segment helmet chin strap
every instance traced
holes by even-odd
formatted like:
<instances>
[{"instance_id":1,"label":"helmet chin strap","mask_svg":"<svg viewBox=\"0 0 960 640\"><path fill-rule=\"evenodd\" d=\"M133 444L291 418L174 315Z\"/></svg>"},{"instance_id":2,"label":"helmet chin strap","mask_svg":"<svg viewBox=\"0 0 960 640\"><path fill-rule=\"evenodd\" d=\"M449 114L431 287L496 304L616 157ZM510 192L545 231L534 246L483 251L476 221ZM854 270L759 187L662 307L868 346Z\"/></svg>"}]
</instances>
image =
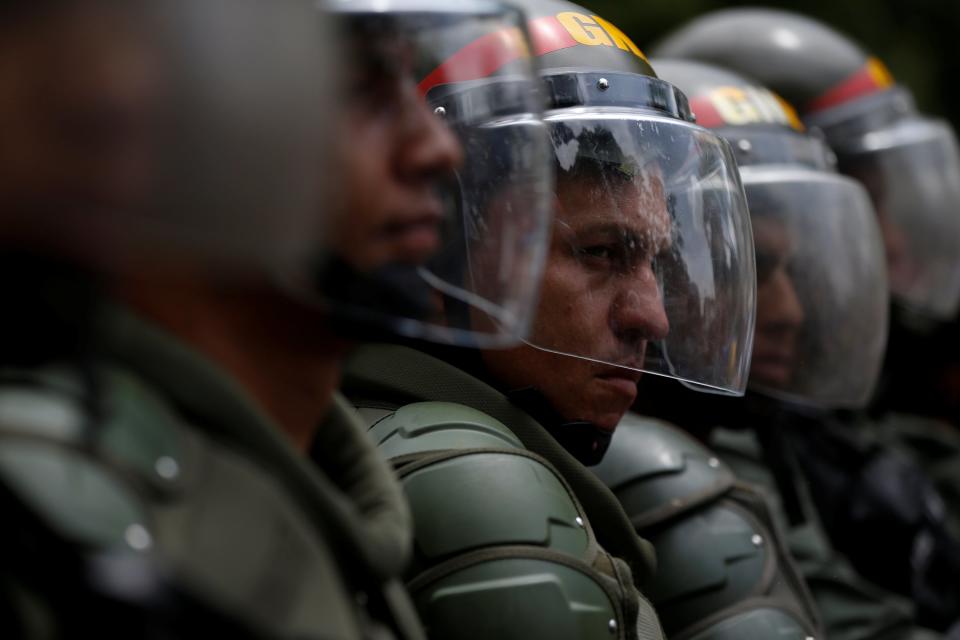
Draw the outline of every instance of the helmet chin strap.
<instances>
[{"instance_id":1,"label":"helmet chin strap","mask_svg":"<svg viewBox=\"0 0 960 640\"><path fill-rule=\"evenodd\" d=\"M529 413L543 425L551 435L556 440L572 455L585 466L594 466L601 462L611 442L612 432L599 428L591 422L583 421L566 421L555 411L541 391L535 387L526 387L505 393L508 398L514 403Z\"/></svg>"}]
</instances>

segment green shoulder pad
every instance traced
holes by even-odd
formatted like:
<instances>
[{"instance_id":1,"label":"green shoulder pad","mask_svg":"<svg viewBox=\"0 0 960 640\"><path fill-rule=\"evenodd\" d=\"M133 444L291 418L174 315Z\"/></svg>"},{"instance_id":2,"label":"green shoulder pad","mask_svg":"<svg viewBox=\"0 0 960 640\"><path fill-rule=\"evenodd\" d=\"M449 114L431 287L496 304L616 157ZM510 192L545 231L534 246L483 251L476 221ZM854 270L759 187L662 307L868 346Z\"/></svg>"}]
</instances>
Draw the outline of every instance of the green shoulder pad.
<instances>
[{"instance_id":1,"label":"green shoulder pad","mask_svg":"<svg viewBox=\"0 0 960 640\"><path fill-rule=\"evenodd\" d=\"M600 464L592 468L598 477L614 491L635 527L641 528L663 521L715 498L730 489L736 481L733 473L716 455L680 429L665 422L628 413L617 428L608 451Z\"/></svg>"},{"instance_id":2,"label":"green shoulder pad","mask_svg":"<svg viewBox=\"0 0 960 640\"><path fill-rule=\"evenodd\" d=\"M565 482L546 461L525 449L517 437L502 423L484 413L459 404L443 402L419 402L386 414L368 411L361 414L375 421L370 430L382 452L393 459L404 455L413 461L400 468L400 478L414 515L416 559L411 591L430 637L527 639L546 638L618 638L623 622L608 580L591 565L598 550L582 508Z\"/></svg>"},{"instance_id":3,"label":"green shoulder pad","mask_svg":"<svg viewBox=\"0 0 960 640\"><path fill-rule=\"evenodd\" d=\"M499 421L484 413L461 404L434 401L413 403L402 407L375 422L370 429L371 435L384 455L388 458L439 450L500 448L523 449L523 445L513 432ZM369 416L365 411L362 415Z\"/></svg>"},{"instance_id":4,"label":"green shoulder pad","mask_svg":"<svg viewBox=\"0 0 960 640\"><path fill-rule=\"evenodd\" d=\"M528 545L556 550L583 559L587 556L591 542L584 515L570 490L549 465L535 456L519 451L474 450L431 457L422 463L403 469L402 482L413 511L418 555L423 561L434 562L450 555L470 550L501 545Z\"/></svg>"},{"instance_id":5,"label":"green shoulder pad","mask_svg":"<svg viewBox=\"0 0 960 640\"><path fill-rule=\"evenodd\" d=\"M803 640L814 634L817 626L806 617L801 595L791 592L788 577L794 575L793 566L781 566L785 549L768 527L770 516L758 495L762 514L752 510L753 501L739 500L740 492L754 492L738 485L731 469L713 452L678 428L660 421L628 414L617 430L606 457L595 472L618 496L635 526L656 546L659 570L647 589L669 637L708 639L777 637L786 640Z\"/></svg>"},{"instance_id":6,"label":"green shoulder pad","mask_svg":"<svg viewBox=\"0 0 960 640\"><path fill-rule=\"evenodd\" d=\"M179 429L162 403L125 374L102 372L100 391L103 419L94 424L83 401L84 387L70 371L59 370L6 372L10 381L0 383L0 477L10 490L51 528L69 540L97 546L129 545L138 548L150 544L148 513L137 490L152 485L161 491L174 488L179 464Z\"/></svg>"},{"instance_id":7,"label":"green shoulder pad","mask_svg":"<svg viewBox=\"0 0 960 640\"><path fill-rule=\"evenodd\" d=\"M426 585L412 585L414 598L429 637L469 640L547 640L614 640L631 636L625 632L624 623L609 595L594 578L569 564L543 558L501 557L460 568Z\"/></svg>"},{"instance_id":8,"label":"green shoulder pad","mask_svg":"<svg viewBox=\"0 0 960 640\"><path fill-rule=\"evenodd\" d=\"M727 500L719 500L660 526L643 532L657 548L659 570L647 590L657 609L664 627L671 636L689 627L691 621L702 620L743 603L751 597L767 593L777 572L777 558L770 546L775 543L762 525L748 512Z\"/></svg>"}]
</instances>

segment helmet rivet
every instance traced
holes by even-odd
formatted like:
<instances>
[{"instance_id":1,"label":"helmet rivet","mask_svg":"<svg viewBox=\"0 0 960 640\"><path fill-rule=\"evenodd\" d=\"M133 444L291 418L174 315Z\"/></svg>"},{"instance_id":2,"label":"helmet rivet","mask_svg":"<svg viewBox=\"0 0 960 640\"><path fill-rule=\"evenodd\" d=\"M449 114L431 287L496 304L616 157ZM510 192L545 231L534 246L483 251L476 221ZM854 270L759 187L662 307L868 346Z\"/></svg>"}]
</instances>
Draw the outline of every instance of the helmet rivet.
<instances>
[{"instance_id":1,"label":"helmet rivet","mask_svg":"<svg viewBox=\"0 0 960 640\"><path fill-rule=\"evenodd\" d=\"M707 462L708 466L715 469L719 467L720 462L719 461L716 457L710 457Z\"/></svg>"},{"instance_id":2,"label":"helmet rivet","mask_svg":"<svg viewBox=\"0 0 960 640\"><path fill-rule=\"evenodd\" d=\"M134 523L127 528L124 533L124 537L128 545L133 549L137 551L146 551L153 545L153 538L147 529L142 524Z\"/></svg>"},{"instance_id":3,"label":"helmet rivet","mask_svg":"<svg viewBox=\"0 0 960 640\"><path fill-rule=\"evenodd\" d=\"M157 474L166 481L173 481L180 475L180 468L178 462L173 458L169 456L162 456L155 461L154 467Z\"/></svg>"},{"instance_id":4,"label":"helmet rivet","mask_svg":"<svg viewBox=\"0 0 960 640\"><path fill-rule=\"evenodd\" d=\"M582 518L578 516L575 519L575 521L576 525L581 528L584 528L584 522Z\"/></svg>"},{"instance_id":5,"label":"helmet rivet","mask_svg":"<svg viewBox=\"0 0 960 640\"><path fill-rule=\"evenodd\" d=\"M435 108L433 112L436 116L440 117L444 117L446 114L446 110L443 106L439 106Z\"/></svg>"},{"instance_id":6,"label":"helmet rivet","mask_svg":"<svg viewBox=\"0 0 960 640\"><path fill-rule=\"evenodd\" d=\"M609 87L609 81L605 78L601 78L597 82L597 86L600 91L606 91Z\"/></svg>"},{"instance_id":7,"label":"helmet rivet","mask_svg":"<svg viewBox=\"0 0 960 640\"><path fill-rule=\"evenodd\" d=\"M762 536L758 534L754 534L751 538L751 541L754 546L759 547L763 545L764 541Z\"/></svg>"},{"instance_id":8,"label":"helmet rivet","mask_svg":"<svg viewBox=\"0 0 960 640\"><path fill-rule=\"evenodd\" d=\"M752 149L752 145L750 141L745 139L742 139L738 141L737 145L740 150L745 153L749 153Z\"/></svg>"},{"instance_id":9,"label":"helmet rivet","mask_svg":"<svg viewBox=\"0 0 960 640\"><path fill-rule=\"evenodd\" d=\"M611 634L615 634L617 632L618 626L617 621L614 619L610 619L608 622L608 630Z\"/></svg>"}]
</instances>

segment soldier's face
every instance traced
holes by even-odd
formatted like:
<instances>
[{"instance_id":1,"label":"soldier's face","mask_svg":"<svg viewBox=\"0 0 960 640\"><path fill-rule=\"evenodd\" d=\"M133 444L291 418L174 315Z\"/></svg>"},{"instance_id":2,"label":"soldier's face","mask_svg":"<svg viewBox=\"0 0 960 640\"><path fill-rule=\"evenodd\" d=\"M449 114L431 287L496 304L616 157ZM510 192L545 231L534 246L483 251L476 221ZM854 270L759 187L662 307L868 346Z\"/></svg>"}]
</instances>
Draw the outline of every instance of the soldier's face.
<instances>
[{"instance_id":1,"label":"soldier's face","mask_svg":"<svg viewBox=\"0 0 960 640\"><path fill-rule=\"evenodd\" d=\"M388 263L422 264L439 248L439 225L444 215L444 208L438 194L439 181L449 177L461 161L462 152L458 141L438 116L434 115L418 91L413 47L403 37L381 34L374 43L367 39L356 44L348 73L348 100L340 140L340 151L346 200L342 215L335 220L333 232L336 250L357 269L370 270Z\"/></svg>"},{"instance_id":2,"label":"soldier's face","mask_svg":"<svg viewBox=\"0 0 960 640\"><path fill-rule=\"evenodd\" d=\"M671 223L660 178L632 178L598 172L559 178L556 195L556 214L540 301L530 342L542 347L623 365L619 367L567 356L528 346L502 351L485 351L483 356L488 369L511 388L535 387L543 393L555 410L568 421L589 421L599 428L613 430L636 398L640 373L629 367L641 367L647 341L665 338L669 329L661 294L653 269L653 257L669 247Z\"/></svg>"},{"instance_id":3,"label":"soldier's face","mask_svg":"<svg viewBox=\"0 0 960 640\"><path fill-rule=\"evenodd\" d=\"M757 217L752 221L757 260L757 306L756 327L750 374L750 380L775 387L781 387L790 382L797 366L798 354L798 340L805 315L791 275L788 270L792 249L787 230L777 221Z\"/></svg>"}]
</instances>

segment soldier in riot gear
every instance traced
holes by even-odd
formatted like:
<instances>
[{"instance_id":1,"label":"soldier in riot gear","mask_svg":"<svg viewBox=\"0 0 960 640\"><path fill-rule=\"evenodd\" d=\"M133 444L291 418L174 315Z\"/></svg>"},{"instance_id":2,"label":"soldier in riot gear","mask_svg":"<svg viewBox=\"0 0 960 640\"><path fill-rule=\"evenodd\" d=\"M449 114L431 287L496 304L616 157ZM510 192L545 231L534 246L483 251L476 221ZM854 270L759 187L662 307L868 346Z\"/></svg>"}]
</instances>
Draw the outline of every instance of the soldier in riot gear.
<instances>
[{"instance_id":1,"label":"soldier in riot gear","mask_svg":"<svg viewBox=\"0 0 960 640\"><path fill-rule=\"evenodd\" d=\"M329 282L337 267L363 282L392 264L405 274L424 266L439 246L442 202L436 192L462 163L462 145L409 85L409 73L386 73L419 53L410 43L398 43L397 57L339 65L347 79L360 76L343 119L322 97L340 82L329 69L326 22L338 20L302 0L126 2L76 0L3 9L5 66L11 90L0 124L10 134L0 166L0 237L8 294L0 398L0 497L5 507L3 569L0 573L0 612L7 631L16 637L113 636L186 637L227 633L235 637L421 638L424 633L397 577L410 555L410 516L397 483L348 407L334 392L345 343L330 326L333 310L341 307ZM394 208L377 213L354 204L340 212L335 190L319 193L320 175L362 177L351 160L378 150L388 154L386 173L371 172L364 188L391 197ZM520 180L516 188L532 205L522 231L502 222L498 247L536 274L546 207ZM425 334L424 310L377 303L364 317L381 330L394 323ZM493 340L513 340L520 330L506 318L485 333ZM488 297L491 314L506 302L523 319L524 306L508 296ZM339 121L347 139L325 135L321 125ZM491 31L499 27L496 5L485 4ZM529 293L517 282L510 293ZM526 113L533 128L540 114Z\"/></svg>"},{"instance_id":2,"label":"soldier in riot gear","mask_svg":"<svg viewBox=\"0 0 960 640\"><path fill-rule=\"evenodd\" d=\"M863 402L869 395L881 360L885 336L886 292L882 245L868 196L855 181L835 173L833 153L817 138L807 134L791 106L763 86L717 67L674 59L654 59L658 72L686 92L699 122L724 136L735 150L750 209L757 264L757 314L749 388L782 397L841 403ZM656 544L662 573L651 586L651 596L674 637L703 636L705 615L709 613L715 635L769 634L780 627L790 604L770 567L785 563L788 578L792 560L779 532L789 530L780 510L767 510L764 490L742 485L757 478L739 465L731 465L675 427L653 419L631 414L619 427L608 455L595 472L616 492L640 532ZM710 443L709 434L698 429L699 423L715 418L713 407L729 399L697 400L686 390L667 390L670 399L656 402L657 393L640 396L639 409L654 405L694 435ZM697 413L701 419L691 422L684 413ZM833 329L841 321L847 324L843 332ZM828 264L823 255L835 256Z\"/></svg>"},{"instance_id":3,"label":"soldier in riot gear","mask_svg":"<svg viewBox=\"0 0 960 640\"><path fill-rule=\"evenodd\" d=\"M821 132L838 157L838 170L860 180L872 196L885 243L891 292L898 306L916 318L952 319L960 305L960 223L952 209L960 199L960 158L955 135L948 123L919 114L908 89L896 83L883 64L845 36L816 21L794 13L762 9L720 11L702 16L666 38L659 47L660 54L712 62L736 70L774 89L798 109L805 125Z\"/></svg>"},{"instance_id":4,"label":"soldier in riot gear","mask_svg":"<svg viewBox=\"0 0 960 640\"><path fill-rule=\"evenodd\" d=\"M794 14L767 9L709 13L664 39L662 53L726 64L795 100L804 124L823 134L838 156L838 168L863 183L876 205L894 301L893 326L900 326L904 315L933 317L951 313L952 275L943 258L954 253L947 245L956 240L956 217L945 213L954 199L956 142L949 126L917 114L904 90L896 86L880 64L843 36L814 21ZM808 521L821 521L837 550L847 554L860 575L916 599L922 624L945 630L955 618L956 586L952 577L956 554L945 525L942 501L921 468L879 439L875 428L854 429L833 419L838 409L861 411L868 401L867 395L833 396L818 392L830 386L871 392L878 373L873 361L837 360L857 367L819 367L816 361L790 363L780 360L795 381L809 381L799 394L783 394L762 362L752 383L761 393L725 418L700 412L700 418L730 426L754 426L763 446L748 450L765 454L757 462L767 480L774 479L793 528L801 532ZM814 586L830 634L852 633L856 638L876 632L870 621L882 618L865 613L856 626L857 610L870 611L852 596L872 591L856 573L844 572L842 590L829 584L833 563L824 563ZM864 336L881 336L882 316L862 302L823 326L822 346L812 354L842 355L844 344L859 344ZM843 278L840 257L865 244L862 235L851 235L839 252L818 250L817 269ZM903 611L904 633L909 632L909 607L889 604L886 612ZM725 441L733 451L746 444L742 435ZM745 465L752 455L746 448L733 455ZM802 309L823 316L820 301ZM888 533L881 544L873 534L880 526ZM762 327L758 308L758 345ZM810 550L800 545L798 555Z\"/></svg>"},{"instance_id":5,"label":"soldier in riot gear","mask_svg":"<svg viewBox=\"0 0 960 640\"><path fill-rule=\"evenodd\" d=\"M347 362L343 390L366 418L382 452L394 462L411 503L416 524L415 561L407 582L428 632L436 636L476 638L585 637L657 638L663 634L653 610L636 588L653 574L650 545L637 535L611 493L584 467L601 459L614 428L635 397L641 370L680 378L693 385L728 393L741 392L752 327L754 278L749 222L731 150L720 138L693 123L684 95L656 76L638 47L612 24L576 5L552 1L524 3L547 102L545 121L557 174L553 197L555 213L539 306L525 345L510 349L454 350L366 343ZM478 76L458 77L443 62L426 77L445 79L443 84L426 83L426 95L439 113L471 114L473 93L510 81L510 58L492 54L502 33L451 53L450 60L476 59ZM487 326L493 321L481 310L465 314L470 326ZM493 228L482 208L472 217L477 234ZM469 264L485 263L483 250L470 253Z\"/></svg>"}]
</instances>

